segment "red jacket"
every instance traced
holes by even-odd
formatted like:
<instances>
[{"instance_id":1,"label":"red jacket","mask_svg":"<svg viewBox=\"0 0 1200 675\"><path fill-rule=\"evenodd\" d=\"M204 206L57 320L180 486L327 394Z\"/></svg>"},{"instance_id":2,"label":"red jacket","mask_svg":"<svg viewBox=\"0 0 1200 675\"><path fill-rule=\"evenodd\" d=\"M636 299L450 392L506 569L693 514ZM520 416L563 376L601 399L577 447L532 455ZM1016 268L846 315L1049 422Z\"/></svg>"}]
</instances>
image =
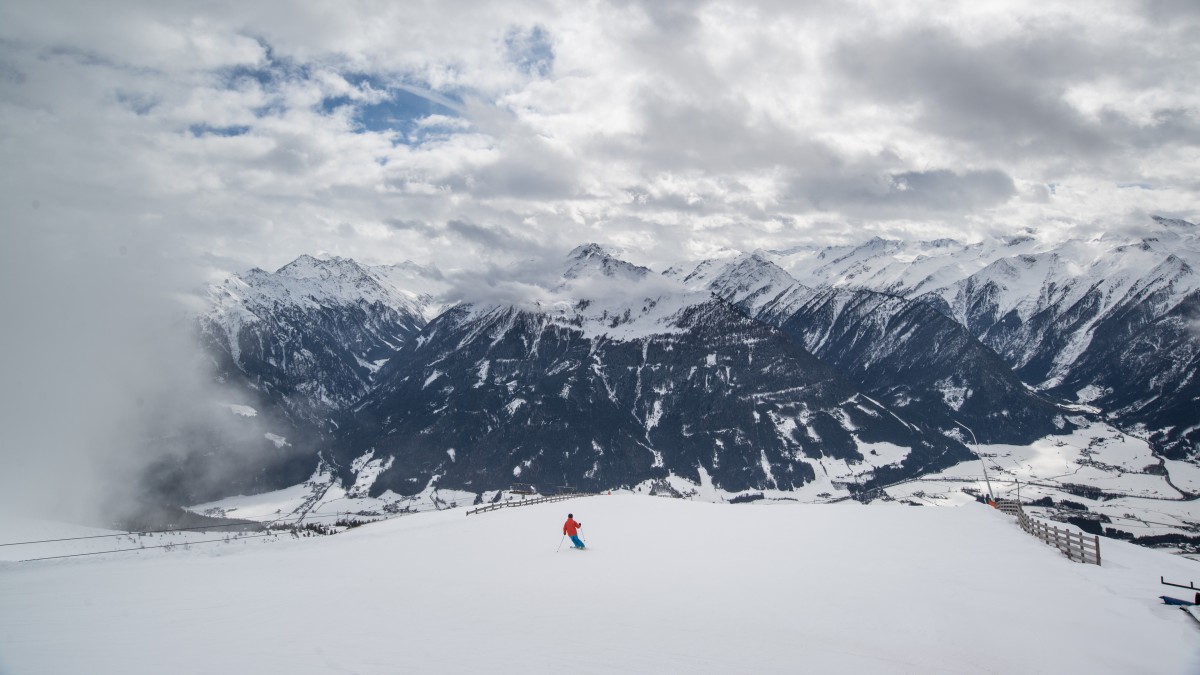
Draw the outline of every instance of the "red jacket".
<instances>
[{"instance_id":1,"label":"red jacket","mask_svg":"<svg viewBox=\"0 0 1200 675\"><path fill-rule=\"evenodd\" d=\"M574 536L578 534L578 528L582 526L572 518L568 518L563 527L563 535Z\"/></svg>"}]
</instances>

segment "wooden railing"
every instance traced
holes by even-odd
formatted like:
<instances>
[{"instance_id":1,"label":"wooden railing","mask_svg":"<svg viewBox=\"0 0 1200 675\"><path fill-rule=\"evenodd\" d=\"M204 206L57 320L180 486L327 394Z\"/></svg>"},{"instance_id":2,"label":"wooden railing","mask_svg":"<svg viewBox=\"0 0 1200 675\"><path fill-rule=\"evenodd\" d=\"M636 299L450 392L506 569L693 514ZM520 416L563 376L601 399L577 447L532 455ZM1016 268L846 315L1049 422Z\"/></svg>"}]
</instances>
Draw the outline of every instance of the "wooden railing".
<instances>
[{"instance_id":1,"label":"wooden railing","mask_svg":"<svg viewBox=\"0 0 1200 675\"><path fill-rule=\"evenodd\" d=\"M1005 513L1019 518L1022 511L1020 503L1014 500L1000 499L996 501L996 508Z\"/></svg>"},{"instance_id":2,"label":"wooden railing","mask_svg":"<svg viewBox=\"0 0 1200 675\"><path fill-rule=\"evenodd\" d=\"M1028 533L1057 548L1073 561L1101 565L1101 559L1099 539L1097 535L1086 535L1081 532L1074 532L1068 529L1050 525L1027 515L1023 510L1019 502L1008 500L999 500L996 507L1006 513L1016 516L1021 527Z\"/></svg>"},{"instance_id":3,"label":"wooden railing","mask_svg":"<svg viewBox=\"0 0 1200 675\"><path fill-rule=\"evenodd\" d=\"M589 493L579 492L537 497L530 499L515 500L498 502L484 505L466 512L468 516L473 514L486 512L508 507L514 507L530 505L542 503L555 502L578 497L588 496Z\"/></svg>"}]
</instances>

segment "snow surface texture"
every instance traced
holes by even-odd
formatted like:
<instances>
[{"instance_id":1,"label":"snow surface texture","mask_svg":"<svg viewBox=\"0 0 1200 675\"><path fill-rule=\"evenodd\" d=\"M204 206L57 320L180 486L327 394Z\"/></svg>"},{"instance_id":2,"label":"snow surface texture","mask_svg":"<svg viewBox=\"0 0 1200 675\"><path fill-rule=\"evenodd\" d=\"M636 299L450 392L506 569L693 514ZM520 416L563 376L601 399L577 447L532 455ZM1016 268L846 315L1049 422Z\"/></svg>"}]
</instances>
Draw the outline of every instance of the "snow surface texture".
<instances>
[{"instance_id":1,"label":"snow surface texture","mask_svg":"<svg viewBox=\"0 0 1200 675\"><path fill-rule=\"evenodd\" d=\"M1200 673L1200 638L1194 620L1156 599L1167 590L1157 579L1195 579L1200 572L1196 562L1119 542L1103 541L1104 567L1075 563L1020 530L1011 517L983 506L943 509L855 505L724 505L617 494L464 517L462 510L415 515L366 526L332 537L224 545L0 566L0 672L18 674L305 673L491 672L667 673ZM556 550L567 510L581 520L589 551Z\"/></svg>"}]
</instances>

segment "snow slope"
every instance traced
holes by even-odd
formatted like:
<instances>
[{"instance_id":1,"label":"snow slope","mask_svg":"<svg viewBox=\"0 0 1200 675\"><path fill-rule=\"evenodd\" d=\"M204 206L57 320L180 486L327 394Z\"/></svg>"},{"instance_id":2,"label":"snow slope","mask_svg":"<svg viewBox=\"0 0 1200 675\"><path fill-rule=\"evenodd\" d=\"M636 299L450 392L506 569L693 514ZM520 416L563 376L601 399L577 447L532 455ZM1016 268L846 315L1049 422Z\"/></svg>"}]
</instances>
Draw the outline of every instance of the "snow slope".
<instances>
[{"instance_id":1,"label":"snow slope","mask_svg":"<svg viewBox=\"0 0 1200 675\"><path fill-rule=\"evenodd\" d=\"M623 495L586 498L465 517L462 510L413 515L329 537L0 566L0 673L345 673L437 672L756 673L1200 673L1200 628L1183 612L1159 604L1158 574L1177 581L1200 577L1196 562L1118 542L1103 541L1104 567L1077 564L1021 531L1007 515L978 505L949 509L856 505L727 505ZM583 523L588 551L556 550L561 522L569 510Z\"/></svg>"}]
</instances>

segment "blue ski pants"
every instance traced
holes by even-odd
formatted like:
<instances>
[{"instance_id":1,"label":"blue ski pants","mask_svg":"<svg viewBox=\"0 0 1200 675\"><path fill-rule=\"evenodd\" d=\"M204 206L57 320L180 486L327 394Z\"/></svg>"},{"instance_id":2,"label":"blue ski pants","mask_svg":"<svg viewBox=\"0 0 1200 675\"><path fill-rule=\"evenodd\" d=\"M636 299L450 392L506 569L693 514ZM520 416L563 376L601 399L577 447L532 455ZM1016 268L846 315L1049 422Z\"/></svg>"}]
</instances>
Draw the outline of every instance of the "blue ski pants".
<instances>
[{"instance_id":1,"label":"blue ski pants","mask_svg":"<svg viewBox=\"0 0 1200 675\"><path fill-rule=\"evenodd\" d=\"M570 535L571 540L576 548L584 548L584 544L577 535Z\"/></svg>"}]
</instances>

